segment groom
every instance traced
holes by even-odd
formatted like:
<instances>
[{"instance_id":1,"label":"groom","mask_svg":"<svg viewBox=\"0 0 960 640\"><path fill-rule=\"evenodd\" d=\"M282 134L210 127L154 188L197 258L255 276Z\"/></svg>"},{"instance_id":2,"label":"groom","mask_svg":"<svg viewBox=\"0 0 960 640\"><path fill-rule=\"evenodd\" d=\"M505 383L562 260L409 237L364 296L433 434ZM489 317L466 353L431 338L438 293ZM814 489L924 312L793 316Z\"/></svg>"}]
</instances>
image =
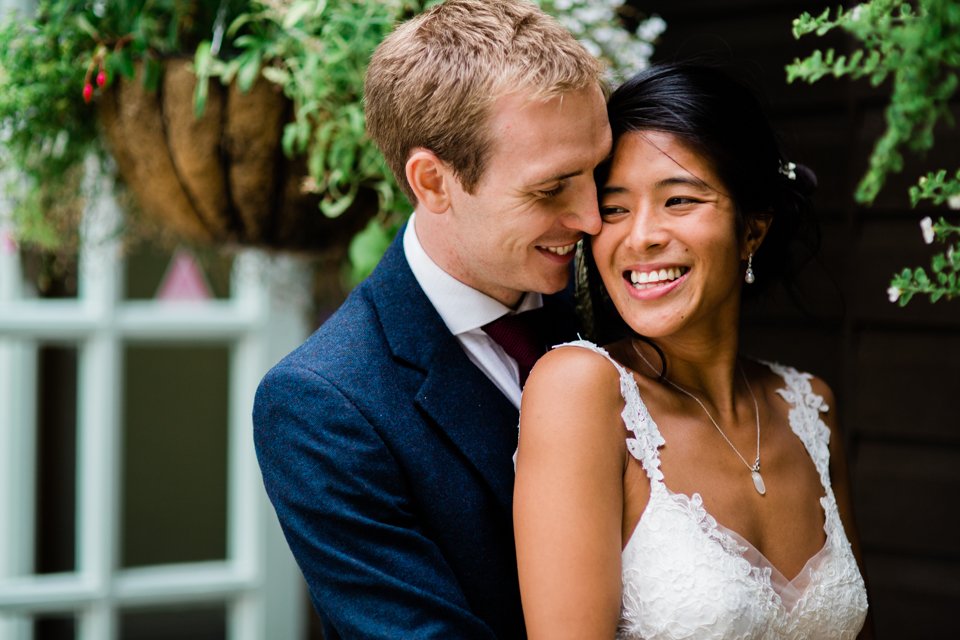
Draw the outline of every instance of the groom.
<instances>
[{"instance_id":1,"label":"groom","mask_svg":"<svg viewBox=\"0 0 960 640\"><path fill-rule=\"evenodd\" d=\"M610 138L598 63L564 30L535 6L521 0L449 0L399 27L374 53L365 83L368 128L416 210L375 271L310 339L267 374L258 391L254 413L256 447L266 487L324 625L326 638L409 638L478 639L524 637L512 529L511 505L520 390L531 363L547 343L569 338L570 316L550 295L565 288L576 241L601 229L592 170L610 153Z\"/></svg>"}]
</instances>

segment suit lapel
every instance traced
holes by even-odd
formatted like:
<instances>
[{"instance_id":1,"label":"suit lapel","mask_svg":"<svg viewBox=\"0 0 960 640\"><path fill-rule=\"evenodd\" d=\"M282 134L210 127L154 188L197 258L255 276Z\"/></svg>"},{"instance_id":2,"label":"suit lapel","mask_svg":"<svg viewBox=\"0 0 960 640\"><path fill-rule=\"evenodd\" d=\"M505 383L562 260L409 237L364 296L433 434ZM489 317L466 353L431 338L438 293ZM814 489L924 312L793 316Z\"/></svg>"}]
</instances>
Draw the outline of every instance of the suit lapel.
<instances>
[{"instance_id":1,"label":"suit lapel","mask_svg":"<svg viewBox=\"0 0 960 640\"><path fill-rule=\"evenodd\" d=\"M476 366L470 362L456 338L451 334L415 279L403 253L401 231L366 284L391 349L396 359L421 372L424 378L414 401L435 426L464 456L492 490L501 505L508 510L512 501L513 473L512 457L517 443L518 411Z\"/></svg>"}]
</instances>

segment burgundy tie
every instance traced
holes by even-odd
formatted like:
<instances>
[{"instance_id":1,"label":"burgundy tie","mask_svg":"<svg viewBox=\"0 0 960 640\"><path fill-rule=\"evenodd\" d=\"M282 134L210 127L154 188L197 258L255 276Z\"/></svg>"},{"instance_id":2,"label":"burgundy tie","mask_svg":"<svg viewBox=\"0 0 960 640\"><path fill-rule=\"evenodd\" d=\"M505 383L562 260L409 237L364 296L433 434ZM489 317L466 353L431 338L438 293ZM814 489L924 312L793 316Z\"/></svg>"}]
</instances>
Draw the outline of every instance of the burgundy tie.
<instances>
[{"instance_id":1,"label":"burgundy tie","mask_svg":"<svg viewBox=\"0 0 960 640\"><path fill-rule=\"evenodd\" d=\"M542 335L542 307L517 314L507 314L483 326L482 329L496 342L500 345L507 354L517 361L519 372L519 383L522 388L533 366L539 357L543 355L545 351Z\"/></svg>"}]
</instances>

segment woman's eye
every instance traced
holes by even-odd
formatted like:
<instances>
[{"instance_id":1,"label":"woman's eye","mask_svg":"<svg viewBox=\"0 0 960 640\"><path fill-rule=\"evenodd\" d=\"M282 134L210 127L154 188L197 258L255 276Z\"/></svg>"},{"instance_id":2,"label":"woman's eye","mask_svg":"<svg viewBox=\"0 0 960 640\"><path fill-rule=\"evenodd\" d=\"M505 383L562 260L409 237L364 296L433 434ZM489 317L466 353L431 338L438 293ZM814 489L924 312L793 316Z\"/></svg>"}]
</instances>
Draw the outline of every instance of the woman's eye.
<instances>
[{"instance_id":1,"label":"woman's eye","mask_svg":"<svg viewBox=\"0 0 960 640\"><path fill-rule=\"evenodd\" d=\"M600 205L600 216L606 218L610 217L625 213L627 211L622 207L611 205Z\"/></svg>"},{"instance_id":2,"label":"woman's eye","mask_svg":"<svg viewBox=\"0 0 960 640\"><path fill-rule=\"evenodd\" d=\"M692 198L681 196L675 196L667 199L666 204L667 207L685 205L696 204L701 201Z\"/></svg>"}]
</instances>

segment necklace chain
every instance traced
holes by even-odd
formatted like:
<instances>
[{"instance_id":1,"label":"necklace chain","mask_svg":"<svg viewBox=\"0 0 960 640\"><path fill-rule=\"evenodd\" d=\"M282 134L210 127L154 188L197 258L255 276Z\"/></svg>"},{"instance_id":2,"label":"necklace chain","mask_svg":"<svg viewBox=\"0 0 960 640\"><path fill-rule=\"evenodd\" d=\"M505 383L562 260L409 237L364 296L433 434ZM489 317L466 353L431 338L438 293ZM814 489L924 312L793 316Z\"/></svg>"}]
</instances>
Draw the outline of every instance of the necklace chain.
<instances>
[{"instance_id":1,"label":"necklace chain","mask_svg":"<svg viewBox=\"0 0 960 640\"><path fill-rule=\"evenodd\" d=\"M723 438L750 471L758 474L760 470L760 427L758 402L741 365L738 362L738 368L753 402L755 411L756 431L757 435L756 456L753 466L749 464L736 447L726 435L705 405L696 395L664 376L661 378L674 388L694 400L701 408ZM634 341L630 341L633 349L649 368L656 374L656 370L639 349Z\"/></svg>"}]
</instances>

